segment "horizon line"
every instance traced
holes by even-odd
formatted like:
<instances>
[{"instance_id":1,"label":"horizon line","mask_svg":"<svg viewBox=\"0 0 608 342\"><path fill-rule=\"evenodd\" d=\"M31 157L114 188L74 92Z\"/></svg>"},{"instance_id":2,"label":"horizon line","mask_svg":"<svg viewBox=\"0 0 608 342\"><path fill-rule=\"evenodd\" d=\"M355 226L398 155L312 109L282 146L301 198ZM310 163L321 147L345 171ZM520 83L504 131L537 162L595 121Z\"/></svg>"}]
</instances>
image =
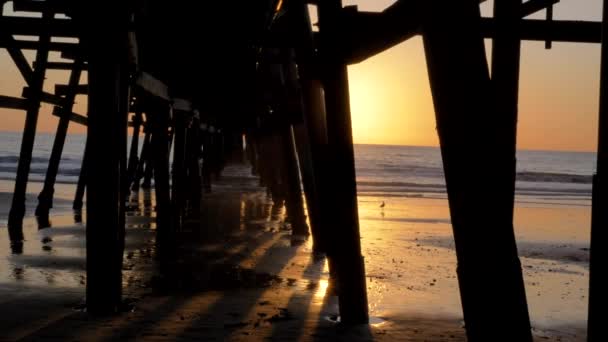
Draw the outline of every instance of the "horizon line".
<instances>
[{"instance_id":1,"label":"horizon line","mask_svg":"<svg viewBox=\"0 0 608 342\"><path fill-rule=\"evenodd\" d=\"M548 152L568 152L591 153L597 153L597 151L591 150L569 149L553 149L527 148L517 148L518 151ZM403 144L379 143L360 143L354 142L354 145L384 146L407 147L412 147L435 148L440 148L440 145L425 145ZM23 131L11 130L5 130L0 128L0 133L19 133ZM68 132L67 135L85 135L88 133ZM51 131L40 131L36 133L55 134L55 132Z\"/></svg>"}]
</instances>

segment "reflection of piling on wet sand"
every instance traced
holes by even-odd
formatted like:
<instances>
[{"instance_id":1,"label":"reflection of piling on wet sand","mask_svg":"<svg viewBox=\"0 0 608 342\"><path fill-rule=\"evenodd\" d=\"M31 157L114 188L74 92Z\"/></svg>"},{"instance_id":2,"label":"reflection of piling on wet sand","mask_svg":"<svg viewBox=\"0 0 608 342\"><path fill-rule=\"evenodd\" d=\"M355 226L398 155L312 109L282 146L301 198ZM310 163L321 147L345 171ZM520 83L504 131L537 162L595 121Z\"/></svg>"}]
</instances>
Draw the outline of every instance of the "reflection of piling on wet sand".
<instances>
[{"instance_id":1,"label":"reflection of piling on wet sand","mask_svg":"<svg viewBox=\"0 0 608 342\"><path fill-rule=\"evenodd\" d=\"M480 18L479 1L450 2L434 1L418 2L398 1L380 13L359 12L356 7L343 7L341 1L277 1L211 2L202 10L190 1L121 3L113 6L100 2L12 0L15 14L0 16L0 47L5 48L27 84L20 97L0 96L0 106L27 112L7 229L14 254L22 254L26 248L23 228L28 180L40 104L51 104L59 121L43 188L35 212L40 230L49 226L58 169L69 123L87 125L87 141L73 206L76 221L82 221L82 208L86 201L86 310L91 315L115 313L123 308L124 254L129 235L127 214L137 210L139 201L128 202L141 189L154 189L155 223L154 249L163 287L172 288L183 281L178 265L191 236L204 240L233 229L250 229L241 216L250 212L250 201L242 201L237 214L230 195L214 196L232 181L248 187L250 182L224 173L231 161L248 159L258 185L263 185L272 202L269 222L281 221L299 243L311 233L314 253L327 255L331 282L328 286L337 292L342 325L369 324L365 268L361 248L347 68L417 34L423 37L446 178L458 264L458 275L467 336L472 341L492 340L498 330L510 341L532 341L525 289L513 228L513 213L520 40L543 40L550 49L552 41L600 43L603 24L552 20L553 1L520 2L496 0L494 18ZM606 85L608 70L603 64L598 171L595 178L589 316L589 340L606 340L597 318L606 298L600 270L606 259L601 247L608 215L599 209L606 203L605 158ZM49 70L70 71L66 85L57 85L51 94L43 85ZM73 112L76 95L87 95L87 116ZM483 162L472 153L481 142L491 152ZM493 38L491 67L486 59L484 38ZM547 8L547 21L521 18ZM318 28L310 21L310 5L319 18ZM22 50L36 50L31 64ZM127 152L129 126L134 132ZM470 169L485 169L489 171L472 175ZM20 40L22 35L35 36L37 40ZM276 319L289 317L281 310ZM80 83L85 70L88 81ZM52 57L60 52L61 61ZM603 58L608 55L603 43Z\"/></svg>"}]
</instances>

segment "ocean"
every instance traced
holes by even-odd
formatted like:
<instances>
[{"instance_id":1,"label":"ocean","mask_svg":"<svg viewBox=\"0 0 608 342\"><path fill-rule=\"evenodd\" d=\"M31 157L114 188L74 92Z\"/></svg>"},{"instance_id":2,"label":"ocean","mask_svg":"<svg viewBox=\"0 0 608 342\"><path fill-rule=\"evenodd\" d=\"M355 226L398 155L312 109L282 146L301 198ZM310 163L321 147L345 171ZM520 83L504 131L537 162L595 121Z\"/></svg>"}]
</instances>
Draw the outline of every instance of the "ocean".
<instances>
[{"instance_id":1,"label":"ocean","mask_svg":"<svg viewBox=\"0 0 608 342\"><path fill-rule=\"evenodd\" d=\"M374 197L385 198L404 197L447 198L439 148L433 147L370 145L355 145L356 168L359 197ZM580 205L590 206L592 175L595 169L595 153L586 152L542 151L518 150L517 155L517 168L516 201L524 203ZM67 137L57 179L58 183L73 184L77 183L86 136L72 134ZM14 181L22 133L14 132L0 132L0 182L5 184L0 188L1 191L11 191L6 182ZM53 134L39 133L36 138L29 180L33 182L43 182L54 138ZM479 150L479 158L483 158L485 153ZM482 169L470 172L488 172Z\"/></svg>"}]
</instances>

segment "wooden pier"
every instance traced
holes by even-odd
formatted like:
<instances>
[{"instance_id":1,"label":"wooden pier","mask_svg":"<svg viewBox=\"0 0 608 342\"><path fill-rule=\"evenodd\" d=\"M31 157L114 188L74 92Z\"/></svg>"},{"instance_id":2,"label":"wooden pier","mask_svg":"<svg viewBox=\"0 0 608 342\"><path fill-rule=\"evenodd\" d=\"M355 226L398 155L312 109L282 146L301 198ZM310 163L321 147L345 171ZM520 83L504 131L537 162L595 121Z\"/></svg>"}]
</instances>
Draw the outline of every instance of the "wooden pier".
<instances>
[{"instance_id":1,"label":"wooden pier","mask_svg":"<svg viewBox=\"0 0 608 342\"><path fill-rule=\"evenodd\" d=\"M608 261L602 246L608 243L607 229L608 175L608 44L608 2L604 2L603 22L553 20L552 9L560 0L495 0L492 18L481 18L479 1L399 0L380 13L361 12L355 7L344 7L341 0L259 0L194 2L149 0L110 3L99 1L51 0L0 0L0 47L8 53L26 83L20 97L0 96L0 106L26 112L8 229L14 254L23 250L22 223L26 212L25 199L41 103L52 105L59 120L43 188L35 211L41 229L48 228L56 178L69 125L87 125L87 141L73 209L81 212L86 191L87 312L92 315L116 313L121 306L126 203L132 191L153 186L156 200L157 246L161 270L169 273L183 233L201 225L200 198L212 190L228 158L247 158L276 203L284 203L293 235L312 237L315 252L326 254L339 304L341 321L345 326L369 323L364 257L361 251L347 65L362 61L415 36L422 36L436 115L458 262L458 277L468 340L491 341L499 330L508 341L532 341L528 307L513 227L520 51L522 40L544 41L549 49L553 41L602 44L597 173L594 178L588 341L608 341L608 334L601 326L601 309L608 304L603 269ZM48 70L65 70L70 76L51 93L44 91L45 77ZM87 95L87 113L74 113L76 95ZM489 160L480 161L476 152L480 141L490 150ZM492 38L491 64L487 62L484 42ZM481 174L469 174L482 163L491 167ZM540 11L548 13L545 19L526 18ZM318 13L319 23L311 23L309 9ZM36 51L31 64L25 56L26 49ZM132 129L131 151L127 151L128 129ZM248 148L243 156L242 139Z\"/></svg>"}]
</instances>

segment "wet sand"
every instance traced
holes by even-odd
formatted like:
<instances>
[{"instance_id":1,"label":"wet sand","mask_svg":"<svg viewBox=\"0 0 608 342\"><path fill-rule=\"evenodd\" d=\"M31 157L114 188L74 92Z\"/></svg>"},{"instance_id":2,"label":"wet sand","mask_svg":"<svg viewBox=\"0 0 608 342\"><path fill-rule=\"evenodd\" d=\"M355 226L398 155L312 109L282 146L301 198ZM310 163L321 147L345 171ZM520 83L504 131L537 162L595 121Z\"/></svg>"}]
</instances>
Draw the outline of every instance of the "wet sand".
<instances>
[{"instance_id":1,"label":"wet sand","mask_svg":"<svg viewBox=\"0 0 608 342\"><path fill-rule=\"evenodd\" d=\"M0 288L1 340L107 340L128 339L151 340L209 340L396 341L465 341L455 269L456 265L447 202L441 199L360 197L362 248L365 256L371 325L346 329L337 324L337 298L328 291L328 274L325 258L311 254L311 241L292 236L284 219L284 210L273 205L255 179L238 167L230 167L221 181L204 199L201 228L181 232L182 246L178 258L172 264L171 281L158 273L155 260L155 227L151 205L154 199L139 195L137 212L130 213L123 271L125 310L116 316L92 319L82 312L85 279L84 225L74 223L69 211L54 208L53 228L39 231L31 216L26 219L24 254L10 255L6 231L0 227ZM516 226L535 338L539 341L583 341L585 334L588 258L589 207L520 206L516 210ZM69 204L69 190L59 194ZM386 202L386 208L378 208L382 201ZM0 223L6 227L6 215Z\"/></svg>"}]
</instances>

